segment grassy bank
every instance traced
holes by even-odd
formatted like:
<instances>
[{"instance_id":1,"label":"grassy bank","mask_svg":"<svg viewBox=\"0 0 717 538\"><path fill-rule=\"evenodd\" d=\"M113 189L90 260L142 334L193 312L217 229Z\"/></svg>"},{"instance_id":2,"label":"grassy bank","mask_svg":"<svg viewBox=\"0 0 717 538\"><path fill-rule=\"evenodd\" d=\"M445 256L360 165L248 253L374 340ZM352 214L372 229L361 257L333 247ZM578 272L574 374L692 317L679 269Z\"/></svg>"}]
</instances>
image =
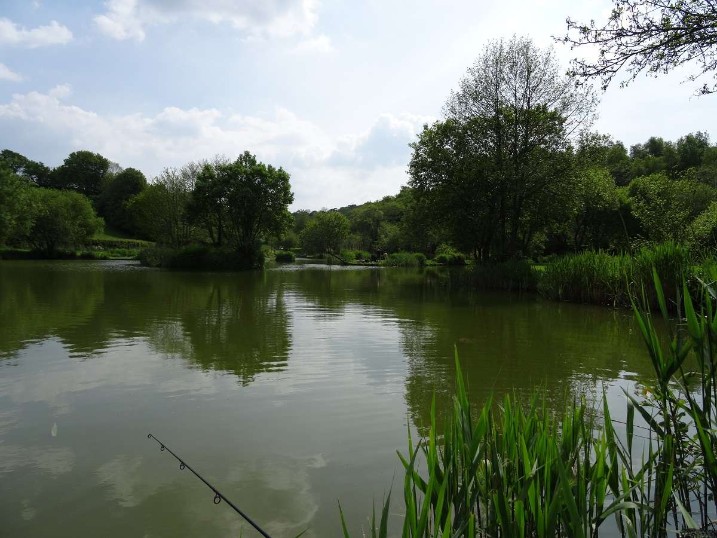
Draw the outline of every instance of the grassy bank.
<instances>
[{"instance_id":1,"label":"grassy bank","mask_svg":"<svg viewBox=\"0 0 717 538\"><path fill-rule=\"evenodd\" d=\"M654 378L642 397L626 392L626 424L612 420L605 397L599 423L589 418L597 415L583 402L576 402L556 417L537 394L527 403L508 396L499 406L489 402L476 411L469 401L457 357L453 413L444 431L438 432L434 404L430 434L416 443L409 436L407 452L399 457L404 467L402 537L509 537L599 536L603 530L625 537L714 536L716 529L712 519L717 512L717 312L715 290L705 284L701 291L704 310L697 313L685 288L681 291L686 322L665 335L658 334L645 304L634 312L653 366ZM371 518L370 536L387 537L390 494L379 519ZM667 317L667 302L658 282L654 292L662 315ZM344 524L344 537L350 537Z\"/></svg>"}]
</instances>

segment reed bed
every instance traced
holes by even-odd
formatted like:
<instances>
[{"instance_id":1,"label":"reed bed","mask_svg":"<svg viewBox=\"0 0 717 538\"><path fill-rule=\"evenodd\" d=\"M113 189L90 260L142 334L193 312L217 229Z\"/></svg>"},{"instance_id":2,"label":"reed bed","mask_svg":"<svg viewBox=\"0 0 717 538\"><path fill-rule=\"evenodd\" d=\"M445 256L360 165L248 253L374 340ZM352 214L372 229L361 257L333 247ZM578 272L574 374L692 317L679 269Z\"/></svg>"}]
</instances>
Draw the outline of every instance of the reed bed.
<instances>
[{"instance_id":1,"label":"reed bed","mask_svg":"<svg viewBox=\"0 0 717 538\"><path fill-rule=\"evenodd\" d=\"M717 299L714 284L717 275L713 270L709 281L702 280L701 312L697 311L685 284L681 291L681 317L665 331L657 332L647 292L631 302L654 369L654 380L645 397L626 392L627 421L619 435L604 396L600 422L585 402L575 402L559 416L549 410L541 396L522 403L511 395L497 405L490 401L477 411L470 404L457 355L453 414L442 432L437 431L434 401L430 434L414 443L409 432L407 453L399 455L404 467L402 537L596 537L609 528L609 534L625 537L717 536L712 519L717 513ZM390 494L377 520L375 511L369 523L369 535L381 538L389 536ZM654 293L660 315L668 317L668 307L658 270L653 269ZM344 538L351 537L341 514Z\"/></svg>"},{"instance_id":2,"label":"reed bed","mask_svg":"<svg viewBox=\"0 0 717 538\"><path fill-rule=\"evenodd\" d=\"M643 289L647 289L646 298L650 307L657 308L658 304L657 296L651 285L653 268L656 270L665 287L665 292L668 297L675 297L685 279L690 279L693 275L689 250L684 246L672 242L663 244L642 248L632 256L623 254L613 255L603 252L588 252L562 257L547 265L542 273L537 290L548 299L604 305L630 307L632 298Z\"/></svg>"}]
</instances>

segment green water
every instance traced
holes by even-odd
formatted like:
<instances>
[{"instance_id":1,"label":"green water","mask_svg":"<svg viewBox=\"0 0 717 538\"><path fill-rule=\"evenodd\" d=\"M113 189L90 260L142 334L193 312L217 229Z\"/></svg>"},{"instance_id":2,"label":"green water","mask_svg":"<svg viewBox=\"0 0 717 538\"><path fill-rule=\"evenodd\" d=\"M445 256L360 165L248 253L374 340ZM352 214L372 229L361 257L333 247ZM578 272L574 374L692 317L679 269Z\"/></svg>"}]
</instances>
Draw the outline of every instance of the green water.
<instances>
[{"instance_id":1,"label":"green water","mask_svg":"<svg viewBox=\"0 0 717 538\"><path fill-rule=\"evenodd\" d=\"M395 479L394 521L400 518L401 467L395 452L405 450L407 427L415 433L425 432L433 393L441 410L448 405L454 381L453 350L458 349L473 400L478 404L492 394L543 388L551 404L558 407L576 397L594 398L606 389L616 408L622 407L619 386L631 386L648 377L649 364L628 312L545 302L535 298L455 290L449 273L434 271L293 266L243 274L181 273L144 269L131 262L1 262L0 267L0 536L45 537L101 536L106 537L257 536L226 504L213 505L211 492L145 436L152 431L276 538L293 536L307 528L306 537L339 536L338 499L356 534Z\"/></svg>"}]
</instances>

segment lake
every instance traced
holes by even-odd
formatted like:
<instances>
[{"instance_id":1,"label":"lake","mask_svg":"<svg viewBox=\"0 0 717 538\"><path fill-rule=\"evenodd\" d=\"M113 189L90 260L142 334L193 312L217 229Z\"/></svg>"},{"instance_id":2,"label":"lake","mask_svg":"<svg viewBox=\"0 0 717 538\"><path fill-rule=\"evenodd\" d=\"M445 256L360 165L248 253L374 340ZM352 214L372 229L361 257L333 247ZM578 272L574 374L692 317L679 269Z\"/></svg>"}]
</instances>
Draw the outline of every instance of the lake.
<instances>
[{"instance_id":1,"label":"lake","mask_svg":"<svg viewBox=\"0 0 717 538\"><path fill-rule=\"evenodd\" d=\"M294 536L307 528L306 537L340 536L338 500L356 536L394 483L393 521L400 521L403 472L395 450L406 451L408 430L415 436L427 431L433 395L441 414L449 408L454 382L454 347L458 351L473 403L511 393L526 394L539 387L556 409L577 398L599 399L605 389L618 418L625 402L620 389L649 379L650 365L630 312L543 301L536 297L461 290L450 271L294 265L241 274L172 272L142 268L134 262L0 262L0 536L47 537L101 536L106 537L259 536L226 504L213 505L213 493L146 436L152 432L276 538Z\"/></svg>"}]
</instances>

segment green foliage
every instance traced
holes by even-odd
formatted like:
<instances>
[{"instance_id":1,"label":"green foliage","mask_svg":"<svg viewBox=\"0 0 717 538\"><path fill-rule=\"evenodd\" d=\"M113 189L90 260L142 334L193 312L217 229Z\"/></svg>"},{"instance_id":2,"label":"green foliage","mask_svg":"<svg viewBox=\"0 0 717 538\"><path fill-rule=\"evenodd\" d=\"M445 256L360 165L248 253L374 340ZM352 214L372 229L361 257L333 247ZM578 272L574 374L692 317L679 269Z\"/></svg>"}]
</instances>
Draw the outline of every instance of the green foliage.
<instances>
[{"instance_id":1,"label":"green foliage","mask_svg":"<svg viewBox=\"0 0 717 538\"><path fill-rule=\"evenodd\" d=\"M705 253L710 253L717 250L717 202L712 202L708 208L699 215L691 224L688 233L688 241L692 249L698 252Z\"/></svg>"},{"instance_id":2,"label":"green foliage","mask_svg":"<svg viewBox=\"0 0 717 538\"><path fill-rule=\"evenodd\" d=\"M550 51L541 51L528 40L515 38L491 43L467 74L446 104L447 119L425 127L417 142L412 144L413 154L409 167L411 185L428 211L428 218L446 228L451 244L484 260L509 258L528 254L537 233L554 223L566 219L572 188L572 160L568 150L568 133L590 114L594 101L589 91L576 89L567 78L562 77Z\"/></svg>"},{"instance_id":3,"label":"green foliage","mask_svg":"<svg viewBox=\"0 0 717 538\"><path fill-rule=\"evenodd\" d=\"M444 243L438 246L434 259L435 263L443 265L452 265L457 266L466 264L466 259L464 254L454 249L449 245Z\"/></svg>"},{"instance_id":4,"label":"green foliage","mask_svg":"<svg viewBox=\"0 0 717 538\"><path fill-rule=\"evenodd\" d=\"M110 176L104 184L96 202L98 214L103 217L107 225L127 233L134 234L138 231L128 207L131 198L140 194L147 186L147 182L143 173L133 168L128 168L115 175Z\"/></svg>"},{"instance_id":5,"label":"green foliage","mask_svg":"<svg viewBox=\"0 0 717 538\"><path fill-rule=\"evenodd\" d=\"M672 242L650 247L644 247L633 256L623 255L611 255L604 252L587 251L579 254L564 256L546 265L539 282L538 291L544 296L550 299L615 306L630 306L632 297L645 289L647 303L653 307L658 305L657 297L651 289L652 269L656 268L661 280L667 287L669 293L673 296L683 279L690 275L691 259L687 248Z\"/></svg>"},{"instance_id":6,"label":"green foliage","mask_svg":"<svg viewBox=\"0 0 717 538\"><path fill-rule=\"evenodd\" d=\"M31 221L31 216L29 204L31 188L28 183L4 166L0 166L0 246L8 242L17 243L18 239L27 235Z\"/></svg>"},{"instance_id":7,"label":"green foliage","mask_svg":"<svg viewBox=\"0 0 717 538\"><path fill-rule=\"evenodd\" d=\"M671 180L663 173L658 173L648 176L640 177L632 181L629 186L629 194L632 204L632 211L642 227L647 238L653 241L660 242L668 240L675 240L680 241L686 238L690 222L706 209L710 203L717 199L717 192L711 187L692 180Z\"/></svg>"},{"instance_id":8,"label":"green foliage","mask_svg":"<svg viewBox=\"0 0 717 538\"><path fill-rule=\"evenodd\" d=\"M101 155L93 152L83 150L71 153L64 161L62 165L57 168L52 172L51 179L52 186L56 188L73 190L90 197L99 195L110 169L110 161Z\"/></svg>"},{"instance_id":9,"label":"green foliage","mask_svg":"<svg viewBox=\"0 0 717 538\"><path fill-rule=\"evenodd\" d=\"M302 247L306 253L320 255L326 253L338 253L349 234L350 224L348 218L337 211L322 211L311 217L302 232L300 238Z\"/></svg>"},{"instance_id":10,"label":"green foliage","mask_svg":"<svg viewBox=\"0 0 717 538\"><path fill-rule=\"evenodd\" d=\"M604 248L609 248L619 240L615 238L623 233L618 212L620 207L619 202L619 195L613 179L606 168L584 168L578 172L575 185L574 208L572 223L572 242L575 249L591 248L595 249Z\"/></svg>"},{"instance_id":11,"label":"green foliage","mask_svg":"<svg viewBox=\"0 0 717 538\"><path fill-rule=\"evenodd\" d=\"M59 191L41 188L32 188L29 192L29 204L31 208L31 224L26 239L34 248L49 255L61 249L75 248L89 243L93 235L103 227L103 221L96 216L91 204L87 198L79 193L68 191Z\"/></svg>"},{"instance_id":12,"label":"green foliage","mask_svg":"<svg viewBox=\"0 0 717 538\"><path fill-rule=\"evenodd\" d=\"M289 174L282 169L259 162L254 155L246 151L233 162L220 162L204 166L197 176L193 207L193 218L204 222L214 243L220 245L227 243L238 253L240 258L260 265L262 258L256 246L270 237L279 237L290 228L291 222L288 206L293 200L289 182Z\"/></svg>"},{"instance_id":13,"label":"green foliage","mask_svg":"<svg viewBox=\"0 0 717 538\"><path fill-rule=\"evenodd\" d=\"M426 257L423 253L395 252L397 253L392 253L387 256L382 263L387 266L398 267L421 267L425 265L426 261Z\"/></svg>"},{"instance_id":14,"label":"green foliage","mask_svg":"<svg viewBox=\"0 0 717 538\"><path fill-rule=\"evenodd\" d=\"M186 167L181 169L165 169L155 181L140 193L129 200L127 208L132 220L137 227L142 237L177 248L186 244L196 236L195 228L188 219L187 210L194 184L194 178L192 170Z\"/></svg>"},{"instance_id":15,"label":"green foliage","mask_svg":"<svg viewBox=\"0 0 717 538\"><path fill-rule=\"evenodd\" d=\"M293 252L289 251L278 251L275 256L275 261L281 263L293 263L296 258Z\"/></svg>"},{"instance_id":16,"label":"green foliage","mask_svg":"<svg viewBox=\"0 0 717 538\"><path fill-rule=\"evenodd\" d=\"M22 155L11 150L5 149L0 152L0 166L8 169L15 174L37 186L46 187L52 186L50 184L51 170L41 162L33 161Z\"/></svg>"}]
</instances>

